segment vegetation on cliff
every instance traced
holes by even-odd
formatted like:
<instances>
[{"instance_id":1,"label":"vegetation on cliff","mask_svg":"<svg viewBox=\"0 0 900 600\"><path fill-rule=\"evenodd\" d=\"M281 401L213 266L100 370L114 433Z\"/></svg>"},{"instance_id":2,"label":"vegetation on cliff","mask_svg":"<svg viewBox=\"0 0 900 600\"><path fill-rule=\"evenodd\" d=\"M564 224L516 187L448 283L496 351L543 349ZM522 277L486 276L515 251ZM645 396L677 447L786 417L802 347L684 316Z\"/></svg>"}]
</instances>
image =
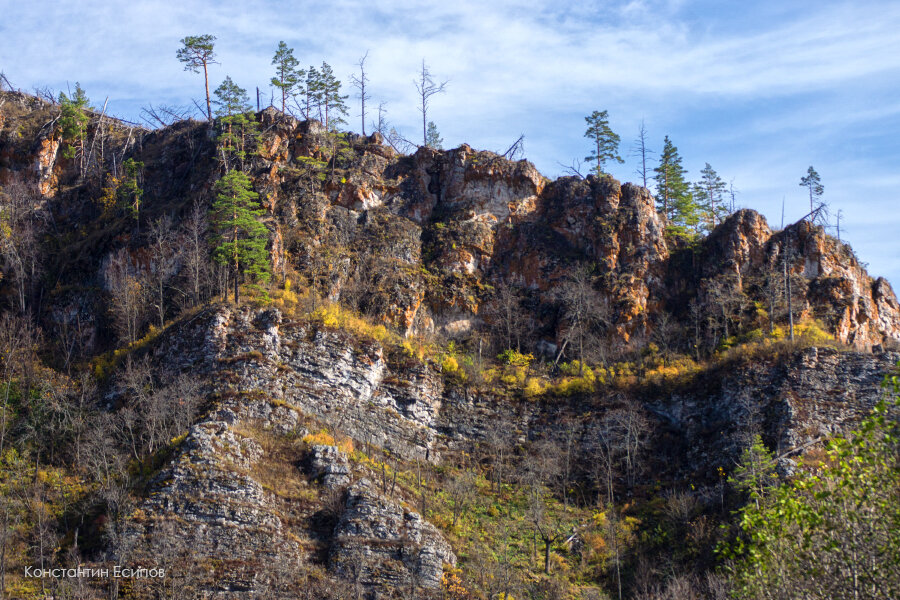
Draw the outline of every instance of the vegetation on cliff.
<instances>
[{"instance_id":1,"label":"vegetation on cliff","mask_svg":"<svg viewBox=\"0 0 900 600\"><path fill-rule=\"evenodd\" d=\"M526 161L464 147L442 151L436 125L427 121L428 98L442 90L422 64L423 147L405 156L397 139L385 146L382 125L369 138L337 130L347 107L329 65L302 71L286 46L273 59L283 108L251 112L246 92L229 79L208 98L208 124L183 119L152 132L93 113L82 93L53 104L10 92L0 108L0 241L2 245L0 459L0 590L15 597L71 597L200 594L231 569L227 593L240 595L256 585L292 595L305 586L321 597L358 597L364 590L461 598L722 598L727 592L756 598L812 569L845 590L847 572L823 522L846 521L857 542L874 523L895 523L896 485L888 413L880 412L822 455L821 443L849 427L869 408L871 369L884 368L900 331L900 308L887 282L870 278L850 250L809 220L773 233L754 212L725 210L724 182L708 164L698 185L688 185L677 149L668 138L657 173L657 195L601 174L604 160L618 160L618 139L599 110L587 118L597 174L548 182ZM437 590L422 590L423 560L399 533L384 543L397 551L387 577L342 570L352 546L353 502L368 502L389 515L431 521L457 554ZM194 518L211 537L197 542L195 564L159 589L20 577L24 565L104 564L147 543L172 565L191 563L171 526L189 531ZM880 528L857 553L886 583L851 572L855 586L889 590L896 573L880 559L897 550L895 537ZM776 385L820 358L823 363L856 366L860 399L834 390L845 370L819 384ZM196 72L215 59L212 36L186 37L179 59ZM336 457L324 472L362 487L332 491L301 466L315 453ZM250 541L253 552L229 564L202 544L232 543ZM254 584L256 551L281 560ZM233 511L212 525L203 520L206 510ZM806 413L829 410L847 420L836 423ZM777 485L767 462L794 478ZM360 541L358 551L379 557L378 544ZM292 99L306 121L283 114Z\"/></svg>"}]
</instances>

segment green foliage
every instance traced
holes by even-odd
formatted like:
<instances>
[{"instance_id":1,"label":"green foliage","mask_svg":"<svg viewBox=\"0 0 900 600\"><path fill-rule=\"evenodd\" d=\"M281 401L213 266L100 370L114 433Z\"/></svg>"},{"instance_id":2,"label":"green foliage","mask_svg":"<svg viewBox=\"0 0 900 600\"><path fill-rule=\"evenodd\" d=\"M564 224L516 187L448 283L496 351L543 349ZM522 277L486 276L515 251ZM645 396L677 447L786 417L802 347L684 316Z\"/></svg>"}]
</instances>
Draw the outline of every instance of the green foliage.
<instances>
[{"instance_id":1,"label":"green foliage","mask_svg":"<svg viewBox=\"0 0 900 600\"><path fill-rule=\"evenodd\" d=\"M523 367L528 367L534 360L534 356L531 354L524 354L512 349L507 349L497 355L497 359L502 363L512 366Z\"/></svg>"},{"instance_id":2,"label":"green foliage","mask_svg":"<svg viewBox=\"0 0 900 600\"><path fill-rule=\"evenodd\" d=\"M595 170L599 177L603 172L603 166L607 160L614 160L620 163L625 162L618 154L618 148L621 138L610 129L608 118L608 111L595 111L589 116L584 118L588 126L584 136L592 140L594 146L590 155L585 157L586 161L596 162Z\"/></svg>"},{"instance_id":3,"label":"green foliage","mask_svg":"<svg viewBox=\"0 0 900 600\"><path fill-rule=\"evenodd\" d=\"M345 101L349 95L340 95L341 83L334 75L329 63L323 62L320 70L311 69L315 77L310 84L314 89L320 110L323 117L322 122L326 129L336 129L339 124L346 123L342 117L347 115L347 107Z\"/></svg>"},{"instance_id":4,"label":"green foliage","mask_svg":"<svg viewBox=\"0 0 900 600\"><path fill-rule=\"evenodd\" d=\"M426 137L426 145L431 148L439 150L443 149L442 145L443 141L435 124L432 120L428 122Z\"/></svg>"},{"instance_id":5,"label":"green foliage","mask_svg":"<svg viewBox=\"0 0 900 600\"><path fill-rule=\"evenodd\" d=\"M808 189L810 200L810 211L814 211L814 204L816 200L820 199L824 192L824 187L821 183L820 177L812 165L807 170L807 176L801 178L799 185L802 187L807 187Z\"/></svg>"},{"instance_id":6,"label":"green foliage","mask_svg":"<svg viewBox=\"0 0 900 600\"><path fill-rule=\"evenodd\" d=\"M736 489L746 494L757 508L764 506L770 490L777 484L777 477L775 469L776 464L772 454L765 446L760 436L756 434L753 438L750 446L743 451L740 460L733 473L728 480Z\"/></svg>"},{"instance_id":7,"label":"green foliage","mask_svg":"<svg viewBox=\"0 0 900 600\"><path fill-rule=\"evenodd\" d=\"M258 219L264 214L264 209L258 204L258 194L251 190L251 183L246 174L232 169L216 183L217 196L211 211L211 221L214 231L214 242L213 258L221 264L230 266L235 276L246 274L255 280L268 281L271 272L267 250L268 230Z\"/></svg>"},{"instance_id":8,"label":"green foliage","mask_svg":"<svg viewBox=\"0 0 900 600\"><path fill-rule=\"evenodd\" d=\"M205 65L214 62L214 43L217 37L207 34L196 36L188 36L180 40L183 46L176 53L176 58L185 65L184 69L195 73L199 72Z\"/></svg>"},{"instance_id":9,"label":"green foliage","mask_svg":"<svg viewBox=\"0 0 900 600\"><path fill-rule=\"evenodd\" d=\"M271 79L270 84L280 91L282 96L282 111L285 111L287 98L291 96L305 75L305 71L297 69L299 62L293 55L293 49L288 47L284 41L280 41L277 49L271 64L276 66L276 76Z\"/></svg>"},{"instance_id":10,"label":"green foliage","mask_svg":"<svg viewBox=\"0 0 900 600\"><path fill-rule=\"evenodd\" d=\"M136 161L132 158L128 158L123 164L124 175L120 181L117 189L117 193L121 203L130 213L135 220L138 219L144 191L142 185L144 163L140 161Z\"/></svg>"},{"instance_id":11,"label":"green foliage","mask_svg":"<svg viewBox=\"0 0 900 600\"><path fill-rule=\"evenodd\" d=\"M693 192L702 227L708 231L710 231L729 214L723 202L726 185L709 163L706 163L704 168L701 172L702 179L694 185Z\"/></svg>"},{"instance_id":12,"label":"green foliage","mask_svg":"<svg viewBox=\"0 0 900 600\"><path fill-rule=\"evenodd\" d=\"M245 89L240 87L227 75L226 78L214 92L216 99L213 103L217 107L215 113L217 117L230 117L241 113L245 113L252 110L249 97Z\"/></svg>"},{"instance_id":13,"label":"green foliage","mask_svg":"<svg viewBox=\"0 0 900 600\"><path fill-rule=\"evenodd\" d=\"M222 128L218 138L219 148L227 171L229 167L229 156L242 163L248 156L258 153L259 133L247 92L232 81L227 75L225 79L214 93L216 100L212 103L216 105L216 113Z\"/></svg>"},{"instance_id":14,"label":"green foliage","mask_svg":"<svg viewBox=\"0 0 900 600\"><path fill-rule=\"evenodd\" d=\"M664 140L664 147L660 157L660 164L654 169L657 192L657 210L663 212L667 220L670 231L677 234L687 234L691 231L696 229L699 219L694 198L685 179L686 170L681 166L682 159L672 141L666 136Z\"/></svg>"},{"instance_id":15,"label":"green foliage","mask_svg":"<svg viewBox=\"0 0 900 600\"><path fill-rule=\"evenodd\" d=\"M85 110L90 108L88 98L78 82L76 82L75 91L71 98L61 92L59 97L60 113L58 124L62 140L65 145L62 154L64 158L71 159L75 157L79 150L83 151L83 146L89 118Z\"/></svg>"},{"instance_id":16,"label":"green foliage","mask_svg":"<svg viewBox=\"0 0 900 600\"><path fill-rule=\"evenodd\" d=\"M814 599L873 598L884 599L900 597L900 442L900 429L896 416L897 398L889 402L881 401L855 431L829 443L826 460L811 472L802 472L791 482L773 490L767 503L749 503L740 513L741 536L735 543L720 550L723 555L732 559L736 598L803 598Z\"/></svg>"}]
</instances>

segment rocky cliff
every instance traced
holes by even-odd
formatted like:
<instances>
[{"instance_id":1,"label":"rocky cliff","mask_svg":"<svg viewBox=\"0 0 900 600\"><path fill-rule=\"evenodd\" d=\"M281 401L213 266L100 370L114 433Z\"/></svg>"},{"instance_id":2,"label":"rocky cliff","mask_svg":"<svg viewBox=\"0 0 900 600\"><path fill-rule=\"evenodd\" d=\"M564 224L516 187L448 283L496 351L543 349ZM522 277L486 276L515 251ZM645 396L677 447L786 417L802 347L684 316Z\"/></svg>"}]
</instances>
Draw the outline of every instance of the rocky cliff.
<instances>
[{"instance_id":1,"label":"rocky cliff","mask_svg":"<svg viewBox=\"0 0 900 600\"><path fill-rule=\"evenodd\" d=\"M259 148L242 163L264 210L272 277L264 286L248 279L242 304L219 300L231 274L209 259L207 214L224 167L217 156L219 125L185 121L152 132L91 112L80 160L62 158L58 106L15 92L0 96L0 196L6 205L40 219L9 220L0 293L5 312L28 314L45 333L46 368L82 378L82 399L113 432L97 444L124 447L122 474L134 506L114 521L121 500L109 500L109 478L96 485L103 500L90 507L100 541L91 557L167 565L187 598L317 597L462 597L460 588L492 599L509 592L514 570L528 572L519 588L550 599L551 579L533 573L545 519L577 504L582 513L546 546L546 569L571 574L572 590L601 582L611 557L593 503L619 490L635 540L659 535L649 524L676 492L701 503L718 484L721 518L727 519L724 479L754 434L760 434L787 477L829 437L846 431L882 396L881 380L899 360L900 306L888 282L870 277L849 248L805 220L775 233L754 210L737 210L707 236L674 237L646 189L604 177L546 179L529 162L467 147L400 154L380 137L326 132L317 121L298 121L270 108L256 115ZM142 392L185 376L195 379L200 399L188 426L140 454ZM140 162L140 208L121 206L122 164L129 158ZM601 483L598 468L622 426L633 441ZM151 582L124 590L136 598L168 593ZM142 384L128 383L133 364L148 365ZM67 551L77 551L78 527L66 532ZM695 543L709 554L714 541L708 532ZM629 576L636 579L641 560L635 550ZM707 528L706 514L684 518ZM476 509L472 494L491 498ZM31 259L31 276L16 260ZM15 431L36 431L32 420ZM793 320L797 342L787 342Z\"/></svg>"}]
</instances>

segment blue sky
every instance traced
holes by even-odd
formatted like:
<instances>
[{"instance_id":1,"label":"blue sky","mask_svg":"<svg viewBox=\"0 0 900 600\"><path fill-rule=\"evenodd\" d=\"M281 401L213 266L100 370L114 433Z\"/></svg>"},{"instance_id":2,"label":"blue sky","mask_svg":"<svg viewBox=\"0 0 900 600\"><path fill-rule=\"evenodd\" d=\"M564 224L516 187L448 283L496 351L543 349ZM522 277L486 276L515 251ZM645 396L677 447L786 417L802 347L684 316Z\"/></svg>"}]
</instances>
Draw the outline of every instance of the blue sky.
<instances>
[{"instance_id":1,"label":"blue sky","mask_svg":"<svg viewBox=\"0 0 900 600\"><path fill-rule=\"evenodd\" d=\"M873 273L900 284L900 213L897 202L900 172L900 3L894 1L687 2L674 0L592 1L391 2L347 0L325 2L84 0L77 2L0 0L0 68L17 87L62 89L78 80L97 105L109 96L109 112L135 121L146 104L184 105L203 96L202 77L183 71L174 54L185 34L216 34L219 64L210 69L213 88L227 75L249 90L259 86L267 98L271 58L279 39L287 42L305 65L327 61L345 82L366 50L374 104L385 101L390 123L413 140L418 132L414 77L423 57L438 80L449 79L447 93L433 98L430 119L437 123L447 148L465 142L477 148L502 151L524 133L526 156L550 177L588 154L584 117L594 110L608 110L612 128L620 134L626 163L609 168L622 181L637 181L636 159L627 155L643 119L653 150L660 150L664 134L676 143L693 180L707 161L738 190L738 204L764 212L773 226L780 226L783 198L787 223L808 212L808 202L798 182L811 164L820 172L832 211L843 210L842 233ZM358 131L358 108L354 100L349 122Z\"/></svg>"}]
</instances>

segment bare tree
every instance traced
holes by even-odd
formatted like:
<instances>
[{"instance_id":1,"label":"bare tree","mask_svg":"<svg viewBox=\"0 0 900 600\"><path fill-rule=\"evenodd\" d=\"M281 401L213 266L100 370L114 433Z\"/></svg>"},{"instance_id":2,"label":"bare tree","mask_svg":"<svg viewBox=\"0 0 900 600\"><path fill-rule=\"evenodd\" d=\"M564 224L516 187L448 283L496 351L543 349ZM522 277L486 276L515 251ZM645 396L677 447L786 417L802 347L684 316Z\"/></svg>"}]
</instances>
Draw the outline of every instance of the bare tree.
<instances>
[{"instance_id":1,"label":"bare tree","mask_svg":"<svg viewBox=\"0 0 900 600\"><path fill-rule=\"evenodd\" d=\"M647 443L650 425L643 408L633 399L627 399L623 409L619 412L618 417L623 432L622 439L624 450L626 478L629 487L633 487L637 476L642 468L641 454Z\"/></svg>"},{"instance_id":2,"label":"bare tree","mask_svg":"<svg viewBox=\"0 0 900 600\"><path fill-rule=\"evenodd\" d=\"M165 325L165 288L174 271L175 261L173 250L174 237L172 229L173 225L171 217L166 215L151 223L149 234L149 246L151 262L149 272L149 279L153 289L154 304L157 310L160 329Z\"/></svg>"},{"instance_id":3,"label":"bare tree","mask_svg":"<svg viewBox=\"0 0 900 600\"><path fill-rule=\"evenodd\" d=\"M444 93L448 80L436 84L423 58L421 73L418 79L414 81L418 93L420 98L420 105L419 109L422 114L423 132L423 146L428 146L427 121L427 113L431 97L439 93Z\"/></svg>"},{"instance_id":4,"label":"bare tree","mask_svg":"<svg viewBox=\"0 0 900 600\"><path fill-rule=\"evenodd\" d=\"M116 329L121 339L127 343L135 342L145 319L147 291L144 274L133 262L127 248L121 248L110 257L105 273L107 286L112 296L112 300L110 308Z\"/></svg>"},{"instance_id":5,"label":"bare tree","mask_svg":"<svg viewBox=\"0 0 900 600\"><path fill-rule=\"evenodd\" d=\"M654 327L650 335L650 340L658 346L663 358L664 364L667 364L670 358L672 350L678 345L678 341L683 333L682 329L678 322L666 311L662 311L656 316Z\"/></svg>"},{"instance_id":6,"label":"bare tree","mask_svg":"<svg viewBox=\"0 0 900 600\"><path fill-rule=\"evenodd\" d=\"M654 153L647 148L647 133L643 119L640 126L638 135L632 148L632 155L638 156L641 162L636 170L636 174L642 179L643 187L647 189L648 172L646 162L648 155Z\"/></svg>"},{"instance_id":7,"label":"bare tree","mask_svg":"<svg viewBox=\"0 0 900 600\"><path fill-rule=\"evenodd\" d=\"M507 464L512 454L515 440L515 428L506 415L501 413L497 417L493 427L488 428L485 435L485 444L489 457L491 471L490 471L491 488L497 492L501 489L507 469Z\"/></svg>"},{"instance_id":8,"label":"bare tree","mask_svg":"<svg viewBox=\"0 0 900 600\"><path fill-rule=\"evenodd\" d=\"M205 299L210 271L209 249L207 243L207 237L208 225L207 212L199 203L195 202L187 219L185 219L181 228L181 237L183 241L180 246L183 263L187 273L190 302L190 306L197 306Z\"/></svg>"},{"instance_id":9,"label":"bare tree","mask_svg":"<svg viewBox=\"0 0 900 600\"><path fill-rule=\"evenodd\" d=\"M550 557L552 546L565 537L571 525L567 506L561 508L552 502L551 488L559 476L564 458L560 447L552 439L543 439L533 444L522 465L522 483L526 486L528 497L526 516L532 527L535 534L544 545L544 574L550 574Z\"/></svg>"},{"instance_id":10,"label":"bare tree","mask_svg":"<svg viewBox=\"0 0 900 600\"><path fill-rule=\"evenodd\" d=\"M715 307L715 311L710 311L707 316L710 324L710 330L714 335L711 346L715 347L720 339L719 332L724 334L720 337L728 338L732 333L732 324L735 319L735 312L738 312L738 319L740 319L740 309L747 301L741 289L740 281L734 274L707 279L705 283L707 306Z\"/></svg>"},{"instance_id":11,"label":"bare tree","mask_svg":"<svg viewBox=\"0 0 900 600\"><path fill-rule=\"evenodd\" d=\"M486 306L486 314L494 321L493 327L503 340L503 348L521 351L522 339L528 333L531 323L527 311L523 310L522 303L523 297L522 288L504 280L496 284L494 298L492 302Z\"/></svg>"},{"instance_id":12,"label":"bare tree","mask_svg":"<svg viewBox=\"0 0 900 600\"><path fill-rule=\"evenodd\" d=\"M463 512L469 509L477 496L477 490L475 478L471 471L466 470L454 475L446 485L445 490L452 506L453 519L451 527L455 527L459 518Z\"/></svg>"},{"instance_id":13,"label":"bare tree","mask_svg":"<svg viewBox=\"0 0 900 600\"><path fill-rule=\"evenodd\" d=\"M2 258L3 270L8 273L15 285L17 305L21 313L26 313L29 301L35 296L35 288L42 271L42 255L39 241L44 229L44 216L38 206L36 195L32 187L21 181L14 180L0 189L0 258Z\"/></svg>"},{"instance_id":14,"label":"bare tree","mask_svg":"<svg viewBox=\"0 0 900 600\"><path fill-rule=\"evenodd\" d=\"M366 102L370 97L366 89L368 78L365 69L365 62L368 56L368 50L364 56L360 58L357 64L360 71L360 76L350 75L351 84L358 89L358 97L361 103L361 133L365 137Z\"/></svg>"},{"instance_id":15,"label":"bare tree","mask_svg":"<svg viewBox=\"0 0 900 600\"><path fill-rule=\"evenodd\" d=\"M380 102L377 109L377 120L372 123L374 131L380 134L383 138L387 139L388 129L388 124L385 117L387 113L385 102Z\"/></svg>"},{"instance_id":16,"label":"bare tree","mask_svg":"<svg viewBox=\"0 0 900 600\"><path fill-rule=\"evenodd\" d=\"M564 329L563 342L555 362L558 363L569 343L573 342L577 344L580 364L579 375L583 374L586 346L594 340L597 329L607 327L610 322L610 312L607 301L593 286L593 280L588 269L583 266L573 272L558 289L556 296L562 307L562 318Z\"/></svg>"}]
</instances>

